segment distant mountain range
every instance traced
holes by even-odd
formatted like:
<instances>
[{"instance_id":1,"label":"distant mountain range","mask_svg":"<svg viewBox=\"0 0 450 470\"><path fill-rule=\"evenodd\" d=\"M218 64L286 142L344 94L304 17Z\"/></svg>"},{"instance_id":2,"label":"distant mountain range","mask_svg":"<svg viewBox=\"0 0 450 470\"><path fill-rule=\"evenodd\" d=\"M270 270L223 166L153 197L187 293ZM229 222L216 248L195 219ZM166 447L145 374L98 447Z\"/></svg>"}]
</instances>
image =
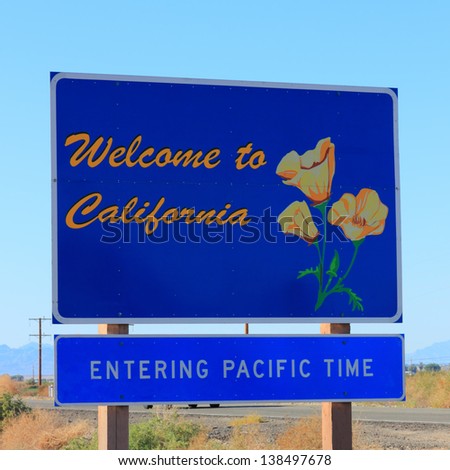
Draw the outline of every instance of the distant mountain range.
<instances>
[{"instance_id":1,"label":"distant mountain range","mask_svg":"<svg viewBox=\"0 0 450 470\"><path fill-rule=\"evenodd\" d=\"M26 377L38 376L38 343L30 343L19 348L11 348L5 345L0 345L0 375L4 374L15 375L22 375ZM53 345L47 344L42 344L42 372L43 376L53 376L53 365L54 361L53 352Z\"/></svg>"},{"instance_id":2,"label":"distant mountain range","mask_svg":"<svg viewBox=\"0 0 450 470\"><path fill-rule=\"evenodd\" d=\"M422 362L424 364L432 363L445 364L450 364L450 340L442 342L436 343L432 345L414 352L406 354L406 364L414 363L412 364L418 364Z\"/></svg>"},{"instance_id":3,"label":"distant mountain range","mask_svg":"<svg viewBox=\"0 0 450 470\"><path fill-rule=\"evenodd\" d=\"M0 345L0 375L4 374L15 375L22 375L26 377L38 376L38 343L30 343L19 348L11 348L5 345ZM421 363L425 364L429 363L450 364L450 340L445 342L436 343L428 347L406 354L406 364L412 363L417 364ZM54 364L53 345L49 344L43 344L42 349L42 374L45 376L53 376L54 370Z\"/></svg>"}]
</instances>

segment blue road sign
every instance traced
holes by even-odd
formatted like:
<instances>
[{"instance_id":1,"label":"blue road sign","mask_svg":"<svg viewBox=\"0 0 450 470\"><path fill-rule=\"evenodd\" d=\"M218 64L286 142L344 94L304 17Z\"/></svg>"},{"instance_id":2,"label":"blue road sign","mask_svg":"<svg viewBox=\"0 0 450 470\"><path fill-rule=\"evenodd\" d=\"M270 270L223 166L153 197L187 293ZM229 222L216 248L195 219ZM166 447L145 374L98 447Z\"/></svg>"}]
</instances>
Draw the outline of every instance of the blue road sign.
<instances>
[{"instance_id":1,"label":"blue road sign","mask_svg":"<svg viewBox=\"0 0 450 470\"><path fill-rule=\"evenodd\" d=\"M52 119L53 244L53 314L56 321L64 323L239 322L392 322L401 320L401 298L397 112L397 91L386 88L341 87L263 83L190 80L57 73L51 79Z\"/></svg>"},{"instance_id":2,"label":"blue road sign","mask_svg":"<svg viewBox=\"0 0 450 470\"><path fill-rule=\"evenodd\" d=\"M56 405L83 404L103 404L110 405L174 403L221 403L245 401L334 401L403 400L405 395L403 337L399 335L324 335L271 337L267 336L180 337L111 335L107 336L58 336L55 340L56 369L55 380L56 386L55 401Z\"/></svg>"}]
</instances>

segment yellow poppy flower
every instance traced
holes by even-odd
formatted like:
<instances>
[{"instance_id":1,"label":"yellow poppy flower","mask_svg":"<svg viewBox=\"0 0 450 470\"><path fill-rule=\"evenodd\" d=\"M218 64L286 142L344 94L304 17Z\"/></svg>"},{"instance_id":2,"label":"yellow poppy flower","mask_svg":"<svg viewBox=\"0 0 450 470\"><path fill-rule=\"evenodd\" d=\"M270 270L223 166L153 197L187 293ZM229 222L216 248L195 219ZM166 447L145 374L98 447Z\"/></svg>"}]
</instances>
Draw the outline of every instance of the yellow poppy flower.
<instances>
[{"instance_id":1,"label":"yellow poppy flower","mask_svg":"<svg viewBox=\"0 0 450 470\"><path fill-rule=\"evenodd\" d=\"M318 238L319 234L316 226L313 221L309 207L305 201L299 202L300 201L295 201L286 208L278 217L278 222L281 226L281 230L286 234L293 234L309 243L313 243Z\"/></svg>"},{"instance_id":2,"label":"yellow poppy flower","mask_svg":"<svg viewBox=\"0 0 450 470\"><path fill-rule=\"evenodd\" d=\"M356 197L349 193L345 193L337 202L333 204L328 214L328 220L331 224L340 226L344 232L345 236L352 241L356 241L364 239L367 235L378 235L383 232L388 212L388 207L382 203L376 191L365 188L360 191Z\"/></svg>"},{"instance_id":3,"label":"yellow poppy flower","mask_svg":"<svg viewBox=\"0 0 450 470\"><path fill-rule=\"evenodd\" d=\"M319 140L315 149L306 151L303 155L299 155L296 151L292 151L285 155L280 162L276 170L276 174L284 179L283 184L294 186L300 189L312 202L315 205L322 203L330 198L331 189L331 185L335 170L335 147L329 137Z\"/></svg>"}]
</instances>

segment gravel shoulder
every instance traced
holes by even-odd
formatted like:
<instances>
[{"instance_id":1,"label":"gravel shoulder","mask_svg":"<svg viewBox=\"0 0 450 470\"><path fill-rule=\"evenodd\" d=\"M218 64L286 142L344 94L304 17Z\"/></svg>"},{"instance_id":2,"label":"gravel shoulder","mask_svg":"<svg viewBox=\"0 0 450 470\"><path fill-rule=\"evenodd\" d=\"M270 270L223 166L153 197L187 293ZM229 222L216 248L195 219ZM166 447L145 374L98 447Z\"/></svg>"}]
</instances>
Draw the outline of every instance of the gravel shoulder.
<instances>
[{"instance_id":1,"label":"gravel shoulder","mask_svg":"<svg viewBox=\"0 0 450 470\"><path fill-rule=\"evenodd\" d=\"M404 450L417 450L450 449L450 426L438 424L378 422L370 421L354 421L353 428L354 440L357 449ZM210 438L225 442L229 439L233 429L233 422L236 418L217 416L200 416L193 413L183 417L202 425ZM299 419L281 418L265 418L257 426L258 432L263 433L267 438L268 442L275 442L277 437L297 424ZM50 411L58 414L64 422L71 423L81 420L87 421L95 431L97 425L97 411L69 410L60 408ZM130 413L130 425L147 420L159 411L149 410L149 413Z\"/></svg>"}]
</instances>

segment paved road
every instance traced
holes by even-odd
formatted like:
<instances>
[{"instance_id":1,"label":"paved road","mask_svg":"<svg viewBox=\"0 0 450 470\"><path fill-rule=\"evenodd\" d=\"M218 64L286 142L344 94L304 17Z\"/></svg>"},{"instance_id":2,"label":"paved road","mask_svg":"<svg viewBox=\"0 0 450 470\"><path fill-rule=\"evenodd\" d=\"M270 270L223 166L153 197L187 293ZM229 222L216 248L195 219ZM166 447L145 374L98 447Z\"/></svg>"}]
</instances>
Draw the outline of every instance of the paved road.
<instances>
[{"instance_id":1,"label":"paved road","mask_svg":"<svg viewBox=\"0 0 450 470\"><path fill-rule=\"evenodd\" d=\"M222 405L218 408L211 408L206 405L200 405L195 409L190 409L185 406L176 406L180 415L199 415L239 417L254 414L263 417L283 418L281 417L297 418L320 414L321 410L321 404L261 404L247 403L249 404ZM358 404L353 404L352 408L353 420L358 421L374 421L408 423L450 424L450 409L416 409L376 406L366 406ZM27 400L28 405L34 408L53 408L53 402L48 399ZM150 413L143 406L130 406L130 412ZM77 407L73 406L63 408L96 410L96 406L87 406Z\"/></svg>"}]
</instances>

